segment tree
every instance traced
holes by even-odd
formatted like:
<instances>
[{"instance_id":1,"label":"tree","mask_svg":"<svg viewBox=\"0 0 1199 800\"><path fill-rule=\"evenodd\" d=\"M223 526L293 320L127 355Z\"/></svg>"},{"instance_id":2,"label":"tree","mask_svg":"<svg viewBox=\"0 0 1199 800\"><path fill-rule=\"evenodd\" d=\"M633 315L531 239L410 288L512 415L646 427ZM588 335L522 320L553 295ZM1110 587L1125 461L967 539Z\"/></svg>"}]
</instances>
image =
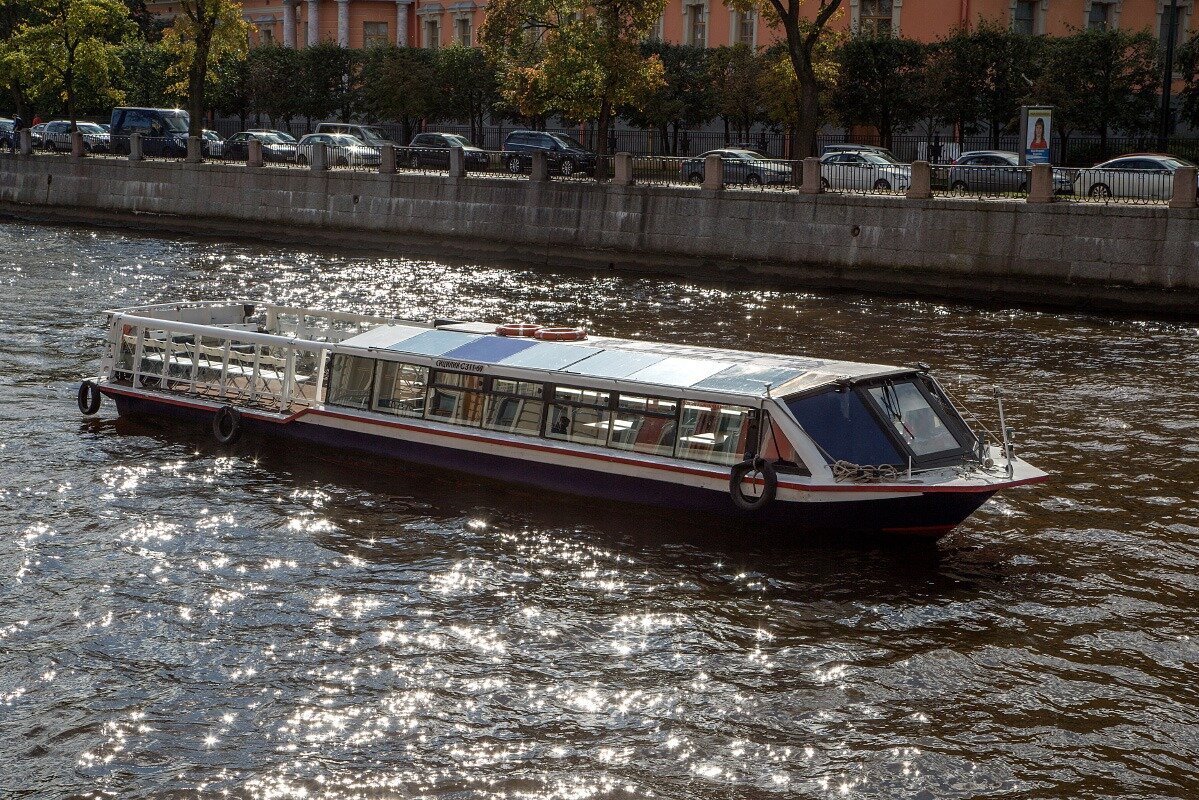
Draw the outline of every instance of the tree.
<instances>
[{"instance_id":1,"label":"tree","mask_svg":"<svg viewBox=\"0 0 1199 800\"><path fill-rule=\"evenodd\" d=\"M128 36L119 48L118 54L123 66L123 78L119 85L128 104L147 107L162 107L173 103L170 90L171 84L167 74L173 62L173 55L163 44L153 44L138 36Z\"/></svg>"},{"instance_id":2,"label":"tree","mask_svg":"<svg viewBox=\"0 0 1199 800\"><path fill-rule=\"evenodd\" d=\"M212 73L226 53L243 54L247 51L250 26L242 18L240 5L232 0L179 0L180 12L164 35L164 42L175 56L176 62L169 73L176 81L172 91L185 98L190 117L189 135L202 136L206 107L206 91L209 84L215 77Z\"/></svg>"},{"instance_id":3,"label":"tree","mask_svg":"<svg viewBox=\"0 0 1199 800\"><path fill-rule=\"evenodd\" d=\"M737 140L747 141L750 137L752 126L766 119L763 75L764 61L753 49L744 44L715 48L709 55L709 73L712 86L713 110L724 120L726 142L730 140L730 127L735 131Z\"/></svg>"},{"instance_id":4,"label":"tree","mask_svg":"<svg viewBox=\"0 0 1199 800\"><path fill-rule=\"evenodd\" d=\"M928 98L926 110L935 125L938 121L952 125L959 137L976 132L977 124L982 112L982 98L988 75L988 56L980 39L964 28L957 28L948 36L930 45L926 70L925 92Z\"/></svg>"},{"instance_id":5,"label":"tree","mask_svg":"<svg viewBox=\"0 0 1199 800\"><path fill-rule=\"evenodd\" d=\"M372 48L365 53L362 69L362 108L369 119L401 122L404 140L410 140L419 120L429 115L434 106L436 86L435 50L388 45Z\"/></svg>"},{"instance_id":6,"label":"tree","mask_svg":"<svg viewBox=\"0 0 1199 800\"><path fill-rule=\"evenodd\" d=\"M642 55L647 58L656 56L663 63L663 82L643 98L640 106L623 106L619 113L634 126L658 130L663 152L674 155L678 154L680 131L684 128L703 124L713 117L713 95L707 49L688 45L678 45L653 40L642 43Z\"/></svg>"},{"instance_id":7,"label":"tree","mask_svg":"<svg viewBox=\"0 0 1199 800\"><path fill-rule=\"evenodd\" d=\"M663 83L663 67L658 57L643 58L639 44L650 35L662 13L666 0L493 0L479 35L488 56L499 68L500 91L506 101L527 117L556 112L571 120L597 119L598 151L607 152L608 134L617 107L640 107L654 90Z\"/></svg>"},{"instance_id":8,"label":"tree","mask_svg":"<svg viewBox=\"0 0 1199 800\"><path fill-rule=\"evenodd\" d=\"M832 95L834 107L844 126L869 125L878 130L882 147L890 148L894 132L910 129L924 114L924 95L922 90L927 52L922 44L913 40L888 35L862 34L853 37L841 47L838 54L840 65L839 83Z\"/></svg>"},{"instance_id":9,"label":"tree","mask_svg":"<svg viewBox=\"0 0 1199 800\"><path fill-rule=\"evenodd\" d=\"M210 83L206 91L206 97L212 108L220 113L238 117L243 129L252 110L253 99L250 88L247 58L235 53L225 53L210 75Z\"/></svg>"},{"instance_id":10,"label":"tree","mask_svg":"<svg viewBox=\"0 0 1199 800\"><path fill-rule=\"evenodd\" d=\"M2 57L9 70L30 87L32 92L57 95L64 104L73 131L77 120L80 96L86 105L101 105L120 101L120 92L112 87L113 78L119 75L122 67L117 46L129 24L127 10L120 0L34 0L29 5L30 18L19 23L3 50Z\"/></svg>"},{"instance_id":11,"label":"tree","mask_svg":"<svg viewBox=\"0 0 1199 800\"><path fill-rule=\"evenodd\" d=\"M301 54L296 49L273 44L257 46L249 51L247 58L247 85L253 110L268 117L271 127L279 127L280 123L289 124L293 117L303 112L303 93L297 90L296 79L301 72Z\"/></svg>"},{"instance_id":12,"label":"tree","mask_svg":"<svg viewBox=\"0 0 1199 800\"><path fill-rule=\"evenodd\" d=\"M357 75L360 65L358 51L351 50L332 42L323 42L315 46L298 51L302 78L302 89L298 112L311 119L325 119L336 115L344 122L349 122L359 101Z\"/></svg>"},{"instance_id":13,"label":"tree","mask_svg":"<svg viewBox=\"0 0 1199 800\"><path fill-rule=\"evenodd\" d=\"M991 148L998 149L1000 133L1015 126L1020 105L1027 100L1039 74L1044 39L1020 34L994 22L982 22L971 35L985 57L984 77L979 98L979 115L989 126Z\"/></svg>"},{"instance_id":14,"label":"tree","mask_svg":"<svg viewBox=\"0 0 1199 800\"><path fill-rule=\"evenodd\" d=\"M793 93L791 102L785 105L792 108L790 153L793 159L817 155L816 135L820 125L822 96L827 89L817 68L821 42L828 34L827 26L840 9L841 0L818 0L814 15L808 20L803 13L806 0L732 0L731 5L738 10L757 10L771 27L783 27L787 57L796 78L788 87Z\"/></svg>"},{"instance_id":15,"label":"tree","mask_svg":"<svg viewBox=\"0 0 1199 800\"><path fill-rule=\"evenodd\" d=\"M1091 29L1048 41L1045 51L1044 69L1036 84L1035 100L1055 105L1054 121L1065 151L1069 135L1075 129L1099 134L1101 151L1107 152L1107 138L1110 131L1140 132L1151 127L1160 85L1157 39L1147 31L1131 32L1115 29Z\"/></svg>"},{"instance_id":16,"label":"tree","mask_svg":"<svg viewBox=\"0 0 1199 800\"><path fill-rule=\"evenodd\" d=\"M31 116L28 111L28 99L23 82L20 76L20 66L18 60L14 58L15 46L12 41L21 25L33 19L29 0L0 0L0 87L9 92L12 97L17 114L28 120Z\"/></svg>"},{"instance_id":17,"label":"tree","mask_svg":"<svg viewBox=\"0 0 1199 800\"><path fill-rule=\"evenodd\" d=\"M481 50L455 44L437 51L436 68L440 90L440 103L436 115L459 121L466 121L470 127L470 139L477 144L482 143L484 117L492 109L498 98L495 73Z\"/></svg>"},{"instance_id":18,"label":"tree","mask_svg":"<svg viewBox=\"0 0 1199 800\"><path fill-rule=\"evenodd\" d=\"M1179 50L1176 59L1176 71L1182 73L1184 83L1183 90L1179 93L1180 117L1192 127L1199 127L1199 33L1195 33Z\"/></svg>"}]
</instances>

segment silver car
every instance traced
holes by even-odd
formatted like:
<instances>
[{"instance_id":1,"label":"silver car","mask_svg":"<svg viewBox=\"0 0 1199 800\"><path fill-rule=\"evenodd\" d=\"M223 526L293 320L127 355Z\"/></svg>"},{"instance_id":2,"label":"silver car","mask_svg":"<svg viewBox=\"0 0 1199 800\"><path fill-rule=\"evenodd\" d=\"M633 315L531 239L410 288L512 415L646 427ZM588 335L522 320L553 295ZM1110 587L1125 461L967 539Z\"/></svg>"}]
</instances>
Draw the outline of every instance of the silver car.
<instances>
[{"instance_id":1,"label":"silver car","mask_svg":"<svg viewBox=\"0 0 1199 800\"><path fill-rule=\"evenodd\" d=\"M305 135L296 146L296 161L300 164L311 163L313 144L323 144L327 146L327 164L339 166L378 166L381 162L381 151L377 148L368 146L355 137L347 134L327 133L316 133Z\"/></svg>"},{"instance_id":2,"label":"silver car","mask_svg":"<svg viewBox=\"0 0 1199 800\"><path fill-rule=\"evenodd\" d=\"M946 184L952 192L976 194L1024 193L1028 191L1032 167L1019 165L1019 154L1010 151L984 150L964 153L950 165ZM1073 183L1069 175L1063 170L1053 169L1054 190L1055 194L1070 194L1073 190Z\"/></svg>"},{"instance_id":3,"label":"silver car","mask_svg":"<svg viewBox=\"0 0 1199 800\"><path fill-rule=\"evenodd\" d=\"M702 183L704 179L705 158L716 154L722 158L723 183L727 185L747 185L751 186L787 184L792 180L792 166L787 162L771 160L767 156L752 150L727 148L707 152L696 158L684 161L681 166L681 178L690 183Z\"/></svg>"},{"instance_id":4,"label":"silver car","mask_svg":"<svg viewBox=\"0 0 1199 800\"><path fill-rule=\"evenodd\" d=\"M1177 157L1163 154L1132 154L1113 159L1079 171L1075 179L1075 187L1078 193L1096 199L1128 198L1142 200L1169 200L1173 192L1173 179L1175 170L1182 166L1195 166L1190 162Z\"/></svg>"},{"instance_id":5,"label":"silver car","mask_svg":"<svg viewBox=\"0 0 1199 800\"><path fill-rule=\"evenodd\" d=\"M875 150L828 153L821 158L821 186L823 190L892 191L904 191L908 189L911 181L911 167Z\"/></svg>"},{"instance_id":6,"label":"silver car","mask_svg":"<svg viewBox=\"0 0 1199 800\"><path fill-rule=\"evenodd\" d=\"M68 152L71 148L71 130L69 121L59 120L47 123L42 138L42 145L45 149L53 151L60 150ZM110 149L110 135L96 123L86 122L78 122L75 127L83 136L83 140L85 152L100 152L107 153Z\"/></svg>"}]
</instances>

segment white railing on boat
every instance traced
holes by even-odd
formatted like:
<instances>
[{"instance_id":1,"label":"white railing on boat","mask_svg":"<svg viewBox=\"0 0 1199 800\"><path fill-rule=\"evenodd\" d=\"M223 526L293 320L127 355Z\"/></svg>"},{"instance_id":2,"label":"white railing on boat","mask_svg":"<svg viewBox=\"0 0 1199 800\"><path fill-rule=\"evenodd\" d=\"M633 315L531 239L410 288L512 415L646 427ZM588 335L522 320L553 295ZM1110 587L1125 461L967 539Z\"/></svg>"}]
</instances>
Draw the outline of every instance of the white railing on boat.
<instances>
[{"instance_id":1,"label":"white railing on boat","mask_svg":"<svg viewBox=\"0 0 1199 800\"><path fill-rule=\"evenodd\" d=\"M307 340L225 326L214 326L117 313L112 315L109 342L110 350L104 364L110 376L119 381L128 380L131 386L191 394L243 406L254 406L282 414L320 403L329 343Z\"/></svg>"},{"instance_id":2,"label":"white railing on boat","mask_svg":"<svg viewBox=\"0 0 1199 800\"><path fill-rule=\"evenodd\" d=\"M293 335L300 339L327 342L339 342L380 326L400 324L424 327L429 327L429 323L370 315L322 310L300 307L267 305L266 310L265 330L282 335Z\"/></svg>"}]
</instances>

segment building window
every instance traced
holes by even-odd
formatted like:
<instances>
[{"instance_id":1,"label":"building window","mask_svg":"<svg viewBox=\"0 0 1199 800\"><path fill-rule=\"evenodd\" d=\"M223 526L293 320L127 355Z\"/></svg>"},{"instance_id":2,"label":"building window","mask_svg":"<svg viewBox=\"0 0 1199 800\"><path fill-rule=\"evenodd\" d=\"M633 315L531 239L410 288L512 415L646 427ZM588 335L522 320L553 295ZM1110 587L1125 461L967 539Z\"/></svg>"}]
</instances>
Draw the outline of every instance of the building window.
<instances>
[{"instance_id":1,"label":"building window","mask_svg":"<svg viewBox=\"0 0 1199 800\"><path fill-rule=\"evenodd\" d=\"M743 44L752 48L755 44L755 14L751 11L744 11L742 12L736 12L734 20L734 44Z\"/></svg>"},{"instance_id":2,"label":"building window","mask_svg":"<svg viewBox=\"0 0 1199 800\"><path fill-rule=\"evenodd\" d=\"M424 46L429 49L437 49L440 45L440 22L437 18L426 19L424 26Z\"/></svg>"},{"instance_id":3,"label":"building window","mask_svg":"<svg viewBox=\"0 0 1199 800\"><path fill-rule=\"evenodd\" d=\"M388 22L363 22L363 47L367 48L379 46L384 46L389 44L388 30Z\"/></svg>"},{"instance_id":4,"label":"building window","mask_svg":"<svg viewBox=\"0 0 1199 800\"><path fill-rule=\"evenodd\" d=\"M1171 8L1169 0L1160 3L1159 26L1159 41L1163 50L1168 46L1171 29ZM1173 8L1174 26L1174 44L1176 48L1181 40L1185 37L1188 8L1181 3Z\"/></svg>"},{"instance_id":5,"label":"building window","mask_svg":"<svg viewBox=\"0 0 1199 800\"><path fill-rule=\"evenodd\" d=\"M1040 0L1016 0L1013 9L1012 28L1017 33L1030 36L1036 34L1036 6Z\"/></svg>"},{"instance_id":6,"label":"building window","mask_svg":"<svg viewBox=\"0 0 1199 800\"><path fill-rule=\"evenodd\" d=\"M689 18L688 37L688 44L694 46L707 47L707 18L705 5L701 4L687 5Z\"/></svg>"},{"instance_id":7,"label":"building window","mask_svg":"<svg viewBox=\"0 0 1199 800\"><path fill-rule=\"evenodd\" d=\"M469 47L473 46L472 31L472 19L468 16L461 16L455 19L455 40L460 46Z\"/></svg>"},{"instance_id":8,"label":"building window","mask_svg":"<svg viewBox=\"0 0 1199 800\"><path fill-rule=\"evenodd\" d=\"M274 43L273 29L264 27L259 29L259 45L270 45Z\"/></svg>"},{"instance_id":9,"label":"building window","mask_svg":"<svg viewBox=\"0 0 1199 800\"><path fill-rule=\"evenodd\" d=\"M1100 30L1114 27L1113 22L1112 5L1108 3L1096 1L1092 3L1088 12L1086 27L1091 30Z\"/></svg>"},{"instance_id":10,"label":"building window","mask_svg":"<svg viewBox=\"0 0 1199 800\"><path fill-rule=\"evenodd\" d=\"M893 31L893 0L861 0L859 11L859 20L858 29L860 33L876 35L890 35Z\"/></svg>"}]
</instances>

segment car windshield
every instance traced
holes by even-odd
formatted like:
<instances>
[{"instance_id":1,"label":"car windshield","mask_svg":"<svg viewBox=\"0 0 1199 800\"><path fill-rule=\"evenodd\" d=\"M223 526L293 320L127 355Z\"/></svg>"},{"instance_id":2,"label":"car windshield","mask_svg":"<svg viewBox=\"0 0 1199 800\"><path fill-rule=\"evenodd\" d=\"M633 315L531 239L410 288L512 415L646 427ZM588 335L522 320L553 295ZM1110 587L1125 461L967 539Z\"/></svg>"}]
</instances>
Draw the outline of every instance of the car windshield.
<instances>
[{"instance_id":1,"label":"car windshield","mask_svg":"<svg viewBox=\"0 0 1199 800\"><path fill-rule=\"evenodd\" d=\"M190 118L186 112L171 112L160 115L166 127L171 131L177 133L188 133Z\"/></svg>"},{"instance_id":2,"label":"car windshield","mask_svg":"<svg viewBox=\"0 0 1199 800\"><path fill-rule=\"evenodd\" d=\"M362 139L385 140L388 138L386 132L380 128L374 127L363 127L359 129L363 133Z\"/></svg>"},{"instance_id":3,"label":"car windshield","mask_svg":"<svg viewBox=\"0 0 1199 800\"><path fill-rule=\"evenodd\" d=\"M284 143L295 143L297 142L296 138L287 132L279 131L274 131L273 133L277 138L280 141Z\"/></svg>"},{"instance_id":4,"label":"car windshield","mask_svg":"<svg viewBox=\"0 0 1199 800\"><path fill-rule=\"evenodd\" d=\"M766 160L768 156L751 150L733 150L729 151L725 151L732 157L746 161L751 161Z\"/></svg>"},{"instance_id":5,"label":"car windshield","mask_svg":"<svg viewBox=\"0 0 1199 800\"><path fill-rule=\"evenodd\" d=\"M77 124L77 129L82 133L101 134L105 133L104 129L99 126L98 124L82 122Z\"/></svg>"},{"instance_id":6,"label":"car windshield","mask_svg":"<svg viewBox=\"0 0 1199 800\"><path fill-rule=\"evenodd\" d=\"M462 136L458 135L447 134L445 137L446 141L452 146L459 147L472 147L472 144Z\"/></svg>"},{"instance_id":7,"label":"car windshield","mask_svg":"<svg viewBox=\"0 0 1199 800\"><path fill-rule=\"evenodd\" d=\"M897 160L885 154L873 151L864 151L859 154L869 163L881 165L896 165L900 163Z\"/></svg>"},{"instance_id":8,"label":"car windshield","mask_svg":"<svg viewBox=\"0 0 1199 800\"><path fill-rule=\"evenodd\" d=\"M220 140L220 136L215 131L209 130L203 130L203 137L206 139L218 141Z\"/></svg>"},{"instance_id":9,"label":"car windshield","mask_svg":"<svg viewBox=\"0 0 1199 800\"><path fill-rule=\"evenodd\" d=\"M335 134L330 136L330 138L333 144L339 146L363 146L364 144L361 140L354 136L347 134Z\"/></svg>"},{"instance_id":10,"label":"car windshield","mask_svg":"<svg viewBox=\"0 0 1199 800\"><path fill-rule=\"evenodd\" d=\"M562 134L553 134L553 138L564 145L575 149L586 150L586 149L579 141L568 135Z\"/></svg>"},{"instance_id":11,"label":"car windshield","mask_svg":"<svg viewBox=\"0 0 1199 800\"><path fill-rule=\"evenodd\" d=\"M1170 157L1162 160L1171 168L1186 167L1192 167L1197 166L1192 162L1179 157Z\"/></svg>"},{"instance_id":12,"label":"car windshield","mask_svg":"<svg viewBox=\"0 0 1199 800\"><path fill-rule=\"evenodd\" d=\"M283 144L288 143L280 135L272 132L257 132L252 135L265 143L274 144Z\"/></svg>"}]
</instances>

